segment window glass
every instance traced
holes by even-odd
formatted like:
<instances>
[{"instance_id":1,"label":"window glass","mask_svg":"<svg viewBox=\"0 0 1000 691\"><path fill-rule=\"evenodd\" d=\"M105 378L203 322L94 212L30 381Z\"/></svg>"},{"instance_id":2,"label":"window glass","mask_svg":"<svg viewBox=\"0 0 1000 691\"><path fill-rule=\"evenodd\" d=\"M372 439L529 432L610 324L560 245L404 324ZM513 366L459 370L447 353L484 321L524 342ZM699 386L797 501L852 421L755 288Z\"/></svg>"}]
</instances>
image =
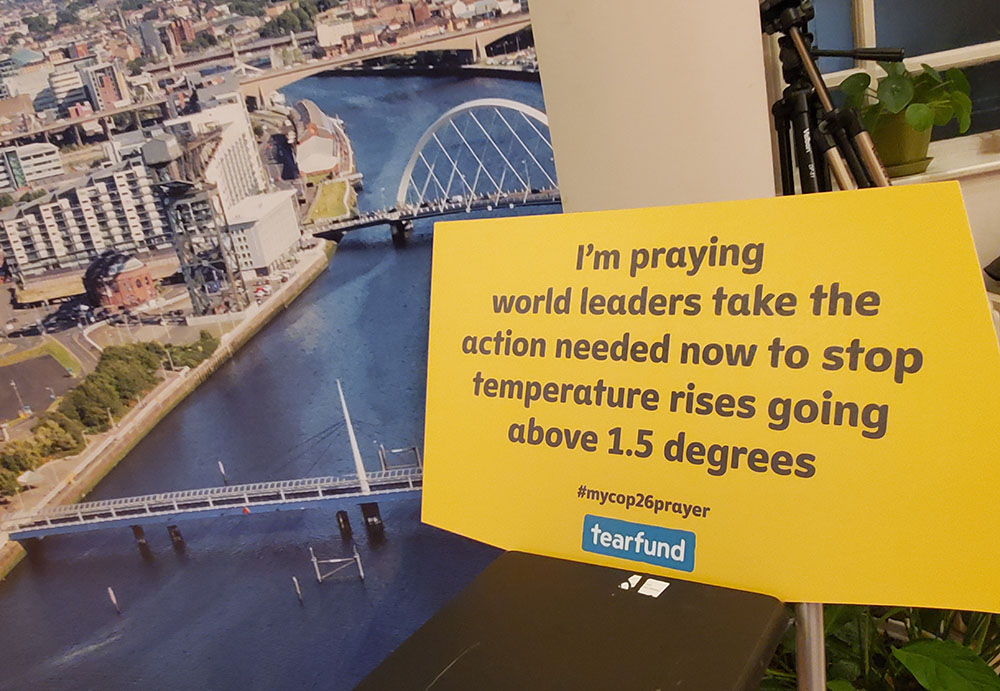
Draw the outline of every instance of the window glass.
<instances>
[{"instance_id":1,"label":"window glass","mask_svg":"<svg viewBox=\"0 0 1000 691\"><path fill-rule=\"evenodd\" d=\"M907 57L946 50L978 43L1000 40L1000 2L994 0L896 0L875 0L875 18L877 39L880 47L899 47L905 50Z\"/></svg>"},{"instance_id":2,"label":"window glass","mask_svg":"<svg viewBox=\"0 0 1000 691\"><path fill-rule=\"evenodd\" d=\"M814 43L817 48L829 50L848 50L853 48L853 37L851 25L851 0L814 0L815 17L809 27L814 36ZM819 58L817 62L822 72L831 72L850 68L855 65L851 58Z\"/></svg>"}]
</instances>

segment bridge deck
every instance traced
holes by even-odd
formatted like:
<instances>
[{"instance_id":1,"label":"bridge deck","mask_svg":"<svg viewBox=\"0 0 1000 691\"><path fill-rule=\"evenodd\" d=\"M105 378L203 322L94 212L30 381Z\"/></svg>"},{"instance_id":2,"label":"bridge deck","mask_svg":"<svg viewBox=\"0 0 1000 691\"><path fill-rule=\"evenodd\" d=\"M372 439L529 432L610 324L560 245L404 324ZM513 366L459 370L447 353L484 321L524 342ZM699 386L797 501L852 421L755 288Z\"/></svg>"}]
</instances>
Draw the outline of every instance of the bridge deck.
<instances>
[{"instance_id":1,"label":"bridge deck","mask_svg":"<svg viewBox=\"0 0 1000 691\"><path fill-rule=\"evenodd\" d=\"M421 207L400 209L395 207L383 210L363 213L357 217L340 221L318 222L307 228L314 236L327 238L354 230L401 221L412 221L426 218L446 216L509 206L520 207L526 206L547 205L561 202L560 190L541 190L525 196L524 192L513 191L499 195L486 195L468 198L461 201L446 201L438 200Z\"/></svg>"},{"instance_id":2,"label":"bridge deck","mask_svg":"<svg viewBox=\"0 0 1000 691\"><path fill-rule=\"evenodd\" d=\"M311 508L321 503L352 498L387 498L394 494L419 490L422 486L422 468L410 467L367 473L371 494L363 494L357 475L337 477L321 477L197 489L50 507L39 511L16 513L5 519L0 526L14 541L50 535L94 530L124 525L139 525L197 518Z\"/></svg>"}]
</instances>

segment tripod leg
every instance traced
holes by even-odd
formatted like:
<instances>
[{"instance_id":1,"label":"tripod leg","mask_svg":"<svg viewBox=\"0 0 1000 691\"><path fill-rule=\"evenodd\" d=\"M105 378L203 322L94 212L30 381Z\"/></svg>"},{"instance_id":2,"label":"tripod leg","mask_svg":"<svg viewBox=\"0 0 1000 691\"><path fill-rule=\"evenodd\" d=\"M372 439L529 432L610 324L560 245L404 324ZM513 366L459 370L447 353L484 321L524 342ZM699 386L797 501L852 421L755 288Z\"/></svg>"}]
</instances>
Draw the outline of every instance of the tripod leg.
<instances>
[{"instance_id":1,"label":"tripod leg","mask_svg":"<svg viewBox=\"0 0 1000 691\"><path fill-rule=\"evenodd\" d=\"M777 139L778 154L782 188L782 194L787 196L795 194L794 173L794 163L789 139L790 133L790 123L788 117L788 104L782 98L773 105L772 112Z\"/></svg>"},{"instance_id":2,"label":"tripod leg","mask_svg":"<svg viewBox=\"0 0 1000 691\"><path fill-rule=\"evenodd\" d=\"M808 89L796 89L789 91L787 97L790 102L792 128L796 162L799 172L801 193L813 193L818 191L815 162L813 158L812 145L812 136L810 132Z\"/></svg>"},{"instance_id":3,"label":"tripod leg","mask_svg":"<svg viewBox=\"0 0 1000 691\"><path fill-rule=\"evenodd\" d=\"M842 120L848 135L852 140L873 186L880 187L890 186L891 182L875 150L869 133L865 130L858 114L855 110L850 109L842 112Z\"/></svg>"},{"instance_id":4,"label":"tripod leg","mask_svg":"<svg viewBox=\"0 0 1000 691\"><path fill-rule=\"evenodd\" d=\"M867 188L873 186L853 141L848 135L843 116L844 111L836 109L827 113L824 123L834 140L859 188Z\"/></svg>"},{"instance_id":5,"label":"tripod leg","mask_svg":"<svg viewBox=\"0 0 1000 691\"><path fill-rule=\"evenodd\" d=\"M822 152L828 167L841 190L849 190L858 189L843 158L838 151L832 137L821 126L817 139L817 151Z\"/></svg>"},{"instance_id":6,"label":"tripod leg","mask_svg":"<svg viewBox=\"0 0 1000 691\"><path fill-rule=\"evenodd\" d=\"M822 115L822 110L814 92L810 97L811 108L810 113L810 131L812 135L812 147L816 164L817 185L819 190L824 192L832 190L829 165L825 158L824 136L819 125Z\"/></svg>"}]
</instances>

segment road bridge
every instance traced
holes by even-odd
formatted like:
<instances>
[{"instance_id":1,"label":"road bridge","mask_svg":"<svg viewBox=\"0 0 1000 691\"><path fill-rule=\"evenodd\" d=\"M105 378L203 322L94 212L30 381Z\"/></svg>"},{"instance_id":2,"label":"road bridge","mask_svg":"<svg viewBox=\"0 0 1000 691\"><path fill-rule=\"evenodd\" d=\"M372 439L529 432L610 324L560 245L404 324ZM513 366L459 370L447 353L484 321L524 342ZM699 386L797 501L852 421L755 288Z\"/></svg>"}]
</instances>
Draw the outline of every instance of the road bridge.
<instances>
[{"instance_id":1,"label":"road bridge","mask_svg":"<svg viewBox=\"0 0 1000 691\"><path fill-rule=\"evenodd\" d=\"M138 125L137 121L140 111L147 110L158 110L162 119L167 117L166 106L167 96L158 96L115 109L96 112L74 118L62 118L57 121L44 126L21 132L13 132L0 135L0 145L13 141L17 142L33 140L41 137L47 140L49 135L96 121L100 123L104 130L105 136L109 136L110 130L109 120L115 116L127 114L132 117L134 124Z\"/></svg>"},{"instance_id":2,"label":"road bridge","mask_svg":"<svg viewBox=\"0 0 1000 691\"><path fill-rule=\"evenodd\" d=\"M285 86L307 77L332 69L371 59L423 51L454 50L467 50L484 55L486 46L504 37L517 32L530 25L530 14L520 14L480 26L456 32L451 32L377 48L373 48L277 69L268 70L258 74L250 75L241 80L240 89L244 97L253 99L258 106L270 106L270 94Z\"/></svg>"},{"instance_id":3,"label":"road bridge","mask_svg":"<svg viewBox=\"0 0 1000 691\"><path fill-rule=\"evenodd\" d=\"M91 531L116 527L174 523L183 520L307 509L357 499L384 500L422 489L423 470L420 466L389 469L366 473L367 487L357 474L338 477L320 477L196 489L50 507L39 510L15 513L0 522L0 528L11 540L24 540L52 535Z\"/></svg>"}]
</instances>

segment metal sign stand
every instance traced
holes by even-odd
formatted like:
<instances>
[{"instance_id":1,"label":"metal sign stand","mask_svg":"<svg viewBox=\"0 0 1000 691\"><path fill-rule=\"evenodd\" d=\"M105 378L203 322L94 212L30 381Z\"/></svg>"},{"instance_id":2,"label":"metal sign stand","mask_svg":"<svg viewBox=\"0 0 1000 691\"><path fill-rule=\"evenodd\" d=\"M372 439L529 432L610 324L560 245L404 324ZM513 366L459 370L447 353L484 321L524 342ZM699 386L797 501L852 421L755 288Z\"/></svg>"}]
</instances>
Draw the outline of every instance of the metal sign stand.
<instances>
[{"instance_id":1,"label":"metal sign stand","mask_svg":"<svg viewBox=\"0 0 1000 691\"><path fill-rule=\"evenodd\" d=\"M318 583L322 583L326 579L351 565L351 563L356 563L361 580L365 579L362 563L359 555L355 546L352 546L353 553L352 557L328 559L318 559L314 553L313 547L309 546L310 557ZM323 574L320 570L319 564L337 564L336 568Z\"/></svg>"},{"instance_id":2,"label":"metal sign stand","mask_svg":"<svg viewBox=\"0 0 1000 691\"><path fill-rule=\"evenodd\" d=\"M833 180L841 190L889 186L891 182L855 109L835 107L815 61L816 56L827 55L895 61L903 59L901 50L857 49L846 51L821 51L814 47L807 23L815 16L811 0L759 0L763 32L770 34L783 34L778 43L783 78L788 85L781 98L772 108L778 139L778 149L783 195L833 190ZM822 603L797 603L795 607L797 688L801 691L826 691L824 620ZM798 190L795 184L795 171L799 174Z\"/></svg>"},{"instance_id":3,"label":"metal sign stand","mask_svg":"<svg viewBox=\"0 0 1000 691\"><path fill-rule=\"evenodd\" d=\"M823 612L823 605L819 603L797 603L795 606L797 687L799 691L826 691L825 663L825 638Z\"/></svg>"}]
</instances>

